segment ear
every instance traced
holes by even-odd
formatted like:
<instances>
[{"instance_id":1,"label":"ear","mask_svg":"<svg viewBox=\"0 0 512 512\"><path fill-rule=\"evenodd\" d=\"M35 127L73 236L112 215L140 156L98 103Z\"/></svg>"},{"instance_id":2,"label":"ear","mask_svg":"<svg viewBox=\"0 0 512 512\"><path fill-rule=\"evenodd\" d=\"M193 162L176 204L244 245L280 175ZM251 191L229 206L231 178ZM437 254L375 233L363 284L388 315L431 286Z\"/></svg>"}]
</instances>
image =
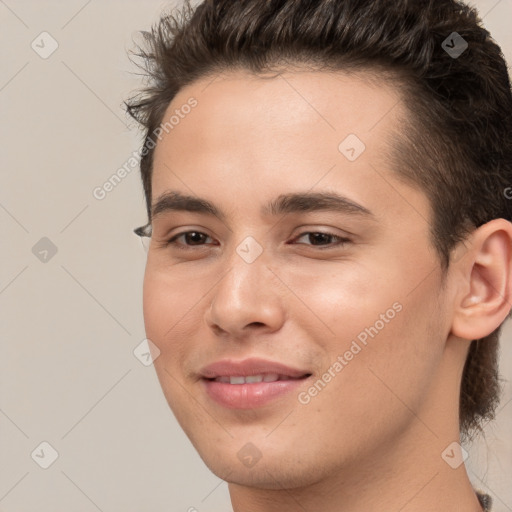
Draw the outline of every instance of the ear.
<instances>
[{"instance_id":1,"label":"ear","mask_svg":"<svg viewBox=\"0 0 512 512\"><path fill-rule=\"evenodd\" d=\"M492 333L506 318L512 307L512 223L502 218L494 219L476 229L465 243L468 252L455 263L458 280L459 289L454 307L454 314L451 332L456 336L469 340L480 339Z\"/></svg>"}]
</instances>

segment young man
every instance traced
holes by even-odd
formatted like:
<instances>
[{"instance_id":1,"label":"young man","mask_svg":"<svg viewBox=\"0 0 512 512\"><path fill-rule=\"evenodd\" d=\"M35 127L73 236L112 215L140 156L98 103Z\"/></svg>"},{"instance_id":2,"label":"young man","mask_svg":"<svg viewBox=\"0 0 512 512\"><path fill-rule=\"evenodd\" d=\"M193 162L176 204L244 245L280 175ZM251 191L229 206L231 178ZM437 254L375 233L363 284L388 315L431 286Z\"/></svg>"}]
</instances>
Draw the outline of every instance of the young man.
<instances>
[{"instance_id":1,"label":"young man","mask_svg":"<svg viewBox=\"0 0 512 512\"><path fill-rule=\"evenodd\" d=\"M159 380L172 411L207 466L228 484L234 512L308 511L341 512L395 511L412 512L490 510L490 500L473 488L466 473L460 435L467 440L492 416L499 399L497 352L499 329L511 310L512 233L510 191L512 180L512 98L506 65L500 51L469 7L453 0L236 0L207 0L193 9L187 3L181 16L165 16L146 38L147 47L140 51L151 79L144 91L127 102L129 111L146 129L140 164L150 222L136 233L151 236L144 283L144 319Z\"/></svg>"}]
</instances>

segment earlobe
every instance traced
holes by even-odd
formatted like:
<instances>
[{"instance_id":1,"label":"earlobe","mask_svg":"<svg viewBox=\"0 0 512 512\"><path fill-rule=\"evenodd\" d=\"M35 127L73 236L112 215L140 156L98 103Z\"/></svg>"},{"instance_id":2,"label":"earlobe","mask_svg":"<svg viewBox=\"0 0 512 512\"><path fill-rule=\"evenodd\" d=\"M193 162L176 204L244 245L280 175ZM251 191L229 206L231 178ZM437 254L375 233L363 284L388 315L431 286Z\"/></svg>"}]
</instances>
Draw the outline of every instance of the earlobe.
<instances>
[{"instance_id":1,"label":"earlobe","mask_svg":"<svg viewBox=\"0 0 512 512\"><path fill-rule=\"evenodd\" d=\"M463 260L456 263L462 271L461 290L454 308L454 315L451 332L456 336L470 340L479 339L485 337L494 331L506 318L512 307L512 223L504 219L494 219L475 230L471 238L469 250Z\"/></svg>"}]
</instances>

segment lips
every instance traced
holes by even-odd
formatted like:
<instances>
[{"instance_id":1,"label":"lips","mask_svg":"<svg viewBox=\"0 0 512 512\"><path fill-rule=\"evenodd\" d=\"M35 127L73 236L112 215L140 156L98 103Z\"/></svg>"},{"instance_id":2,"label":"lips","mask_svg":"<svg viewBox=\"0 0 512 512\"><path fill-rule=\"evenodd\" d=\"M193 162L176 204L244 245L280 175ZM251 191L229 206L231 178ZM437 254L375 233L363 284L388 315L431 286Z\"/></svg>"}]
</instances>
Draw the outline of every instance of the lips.
<instances>
[{"instance_id":1,"label":"lips","mask_svg":"<svg viewBox=\"0 0 512 512\"><path fill-rule=\"evenodd\" d=\"M238 385L241 384L248 383L269 382L273 382L281 380L289 380L294 378L287 375L281 375L274 373L266 373L264 374L255 375L239 376L220 376L213 379L208 379L216 382L220 382Z\"/></svg>"},{"instance_id":2,"label":"lips","mask_svg":"<svg viewBox=\"0 0 512 512\"><path fill-rule=\"evenodd\" d=\"M203 368L200 372L202 384L208 396L219 405L229 409L253 409L264 405L280 397L284 397L303 383L312 374L306 370L290 367L278 362L262 359L252 358L237 362L230 360L219 361Z\"/></svg>"},{"instance_id":3,"label":"lips","mask_svg":"<svg viewBox=\"0 0 512 512\"><path fill-rule=\"evenodd\" d=\"M221 377L243 377L264 375L277 375L282 378L300 378L311 374L306 370L290 367L281 363L269 360L254 358L250 358L242 361L222 360L209 365L203 368L199 373L203 378L214 379Z\"/></svg>"}]
</instances>

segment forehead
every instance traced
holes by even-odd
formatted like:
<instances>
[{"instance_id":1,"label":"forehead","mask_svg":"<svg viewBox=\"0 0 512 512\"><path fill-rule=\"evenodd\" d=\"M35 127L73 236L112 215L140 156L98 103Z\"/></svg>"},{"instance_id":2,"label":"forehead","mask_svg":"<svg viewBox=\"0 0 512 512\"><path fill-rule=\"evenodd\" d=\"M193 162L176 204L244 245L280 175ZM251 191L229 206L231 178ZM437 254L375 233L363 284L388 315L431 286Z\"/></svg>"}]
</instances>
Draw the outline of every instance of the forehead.
<instances>
[{"instance_id":1,"label":"forehead","mask_svg":"<svg viewBox=\"0 0 512 512\"><path fill-rule=\"evenodd\" d=\"M339 137L346 133L369 134L379 125L384 125L373 134L383 133L392 126L398 115L406 115L400 99L399 87L393 84L389 74L379 74L375 72L333 72L299 69L277 73L254 74L240 69L201 78L180 90L167 109L163 122L182 109L193 97L198 103L189 116L195 120L193 130L198 136L208 132L209 138L214 137L220 130L234 132L241 127L240 136L246 136L248 127L259 137L267 136L274 139L280 133L284 136L294 133L304 136L313 131L319 133L324 132L334 134ZM180 121L180 125L173 128L174 135L179 136L180 131L185 136L190 123Z\"/></svg>"},{"instance_id":2,"label":"forehead","mask_svg":"<svg viewBox=\"0 0 512 512\"><path fill-rule=\"evenodd\" d=\"M159 141L155 150L153 177L153 201L168 188L203 197L225 204L227 210L237 211L237 203L258 203L258 208L279 194L325 186L347 195L360 204L380 202L380 207L390 213L403 214L412 206L404 204L403 193L421 203L418 207L427 215L428 205L423 193L401 184L388 166L386 137L400 129L400 120L405 114L399 91L388 79L379 80L375 74L314 71L304 70L262 75L255 75L245 71L233 71L203 78L183 88L172 101L161 123L173 117L180 120ZM183 107L195 103L193 108Z\"/></svg>"}]
</instances>

